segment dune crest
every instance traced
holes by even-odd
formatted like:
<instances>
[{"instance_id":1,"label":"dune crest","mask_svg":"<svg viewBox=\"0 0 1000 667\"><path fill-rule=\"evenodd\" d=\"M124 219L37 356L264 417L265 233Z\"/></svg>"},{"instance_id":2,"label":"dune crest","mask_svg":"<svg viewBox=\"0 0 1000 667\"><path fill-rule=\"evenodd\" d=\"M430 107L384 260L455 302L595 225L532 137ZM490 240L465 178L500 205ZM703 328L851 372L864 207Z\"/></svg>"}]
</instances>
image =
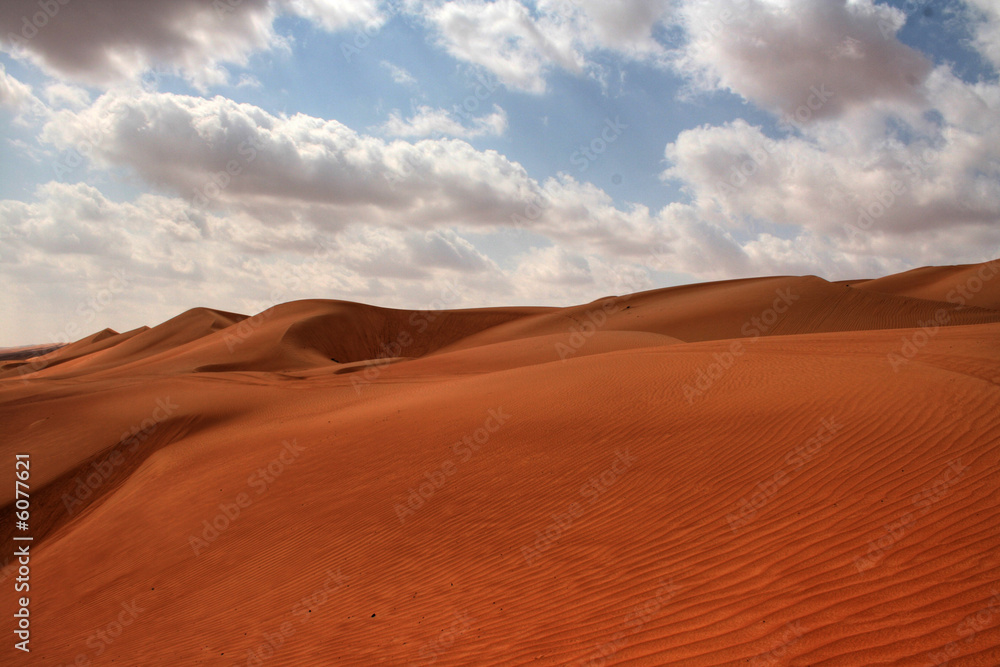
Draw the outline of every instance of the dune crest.
<instances>
[{"instance_id":1,"label":"dune crest","mask_svg":"<svg viewBox=\"0 0 1000 667\"><path fill-rule=\"evenodd\" d=\"M930 267L874 280L832 283L814 276L757 278L684 286L610 297L574 307L410 311L319 299L284 303L252 317L199 307L153 327L122 333L104 330L42 357L43 363L0 371L0 454L30 452L33 468L32 655L13 655L6 664L532 665L1000 665L1000 310L1000 276L983 278L995 263L961 267ZM2 488L2 533L12 554L14 491Z\"/></svg>"}]
</instances>

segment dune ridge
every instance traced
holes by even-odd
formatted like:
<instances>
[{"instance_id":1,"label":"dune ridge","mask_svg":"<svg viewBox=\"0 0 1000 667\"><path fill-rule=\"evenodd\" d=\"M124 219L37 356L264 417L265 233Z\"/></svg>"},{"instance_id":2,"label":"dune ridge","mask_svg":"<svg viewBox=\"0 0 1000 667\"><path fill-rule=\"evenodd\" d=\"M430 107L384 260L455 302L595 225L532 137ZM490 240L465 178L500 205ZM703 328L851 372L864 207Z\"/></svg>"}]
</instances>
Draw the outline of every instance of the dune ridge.
<instances>
[{"instance_id":1,"label":"dune ridge","mask_svg":"<svg viewBox=\"0 0 1000 667\"><path fill-rule=\"evenodd\" d=\"M9 664L402 665L1000 665L1000 305L992 263L961 267L930 267L878 279L832 283L814 276L757 278L677 287L605 298L574 307L408 311L320 299L285 303L253 316L197 308L149 329L94 334L32 373L0 372L0 449L6 457L29 450L34 467L33 652L10 657ZM0 490L4 542L12 536L12 490ZM107 632L126 610L130 622L111 638Z\"/></svg>"}]
</instances>

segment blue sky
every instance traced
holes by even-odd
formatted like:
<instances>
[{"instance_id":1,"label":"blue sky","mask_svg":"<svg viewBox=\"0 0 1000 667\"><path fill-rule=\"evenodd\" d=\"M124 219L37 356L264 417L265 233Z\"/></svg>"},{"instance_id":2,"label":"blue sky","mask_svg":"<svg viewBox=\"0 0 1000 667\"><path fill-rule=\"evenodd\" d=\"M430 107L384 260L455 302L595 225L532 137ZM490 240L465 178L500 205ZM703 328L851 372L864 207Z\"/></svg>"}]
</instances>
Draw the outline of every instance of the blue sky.
<instances>
[{"instance_id":1,"label":"blue sky","mask_svg":"<svg viewBox=\"0 0 1000 667\"><path fill-rule=\"evenodd\" d=\"M123 7L109 0L75 0L38 19L46 4L16 0L0 8L0 271L9 290L1 297L0 346L76 338L106 326L121 330L159 322L193 306L207 306L249 313L295 298L336 298L421 309L458 284L459 306L579 303L607 295L697 281L780 273L815 274L831 279L879 275L923 265L980 261L1000 256L1000 87L1000 9L988 0L873 3L820 0L634 0L613 4L587 0L400 3L248 0L228 6L187 0Z\"/></svg>"}]
</instances>

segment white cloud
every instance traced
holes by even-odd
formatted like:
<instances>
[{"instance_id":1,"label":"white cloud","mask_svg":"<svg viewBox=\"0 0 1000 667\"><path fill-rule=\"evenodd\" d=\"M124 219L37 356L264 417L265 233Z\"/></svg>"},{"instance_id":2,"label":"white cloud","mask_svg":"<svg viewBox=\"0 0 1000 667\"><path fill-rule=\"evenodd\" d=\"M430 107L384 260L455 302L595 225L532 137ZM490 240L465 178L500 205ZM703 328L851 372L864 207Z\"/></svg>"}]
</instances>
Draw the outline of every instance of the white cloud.
<instances>
[{"instance_id":1,"label":"white cloud","mask_svg":"<svg viewBox=\"0 0 1000 667\"><path fill-rule=\"evenodd\" d=\"M1000 6L993 0L965 0L966 4L973 9L974 16L973 25L974 39L973 44L986 60L990 62L995 68L1000 69Z\"/></svg>"},{"instance_id":2,"label":"white cloud","mask_svg":"<svg viewBox=\"0 0 1000 667\"><path fill-rule=\"evenodd\" d=\"M415 107L413 116L404 120L397 111L391 112L389 120L379 128L385 135L400 137L435 137L446 136L462 138L471 138L487 135L499 136L503 134L507 127L507 114L498 106L494 104L494 111L488 115L471 119L471 124L464 124L453 112L443 109L434 109L424 105Z\"/></svg>"},{"instance_id":3,"label":"white cloud","mask_svg":"<svg viewBox=\"0 0 1000 667\"><path fill-rule=\"evenodd\" d=\"M674 4L691 38L671 60L699 91L730 90L779 117L807 107L807 117L769 139L764 128L743 120L686 129L666 146L664 178L677 180L691 200L655 209L616 202L605 190L562 173L544 180L532 178L521 164L494 150L477 150L464 139L505 133L508 116L499 106L480 118L424 105L404 117L397 110L374 137L323 117L278 115L219 96L210 99L114 86L92 102L84 89L60 81L44 87L45 108L29 87L0 69L0 104L20 115L42 108L42 147L84 152L95 170L114 170L140 189L146 183L154 192L121 203L86 185L48 183L28 201L0 200L0 279L14 286L13 304L24 309L45 303L41 323L71 319L76 301L99 289L109 267L123 266L137 276L135 289L115 310L120 327L155 322L158 316L201 304L247 312L260 310L289 273L301 272L309 279L281 292L281 300L320 295L415 308L434 299L448 281L460 277L463 305L546 302L567 304L653 286L644 268L708 280L776 273L818 273L833 278L883 274L917 265L981 260L1000 253L1000 90L994 82L967 83L896 40L901 14L866 0L838 3L815 0L692 0ZM598 64L607 53L660 66L669 59L653 36L668 18L666 2L539 2L462 0L452 3L412 4L450 54L490 72L511 87L540 93L554 68L602 78ZM374 4L242 2L243 17L203 15L205 6L176 0L154 10L141 49L127 25L122 38L84 20L79 44L32 43L27 56L51 72L101 82L130 77L156 61L208 82L229 80L224 66L281 43L272 22L279 11L299 13L329 29L384 22ZM7 323L19 341L46 339L29 323ZM409 84L409 72L383 61L393 79ZM816 88L832 92L815 109L807 106ZM494 238L519 224L523 229L517 240ZM502 267L489 255L497 246L508 250ZM976 42L989 58L988 37ZM219 43L205 36L219 26Z\"/></svg>"},{"instance_id":4,"label":"white cloud","mask_svg":"<svg viewBox=\"0 0 1000 667\"><path fill-rule=\"evenodd\" d=\"M1000 250L1000 87L990 83L964 83L945 66L932 68L926 58L895 39L905 17L897 10L865 0L833 3L822 0L692 0L681 7L680 17L689 37L673 62L698 91L731 90L787 121L781 138L768 137L762 128L740 119L717 126L707 125L682 131L665 149L668 167L662 176L680 182L702 222L737 234L744 266L766 266L768 271L812 272L823 266L828 275L877 274L920 264L983 260Z\"/></svg>"},{"instance_id":5,"label":"white cloud","mask_svg":"<svg viewBox=\"0 0 1000 667\"><path fill-rule=\"evenodd\" d=\"M0 106L15 110L15 111L27 106L34 96L29 85L23 83L7 73L4 65L0 62Z\"/></svg>"},{"instance_id":6,"label":"white cloud","mask_svg":"<svg viewBox=\"0 0 1000 667\"><path fill-rule=\"evenodd\" d=\"M97 167L128 166L154 185L211 206L228 206L289 219L304 215L331 229L355 222L382 222L405 219L414 226L462 224L471 227L502 225L538 187L519 166L493 151L479 152L461 140L387 141L358 133L337 122L301 115L278 118L256 107L219 97L210 100L179 95L111 90L82 112L57 111L42 132L41 139L61 150L88 146L87 153Z\"/></svg>"},{"instance_id":7,"label":"white cloud","mask_svg":"<svg viewBox=\"0 0 1000 667\"><path fill-rule=\"evenodd\" d=\"M517 0L460 0L456 2L411 3L421 14L435 33L440 44L452 57L485 68L507 86L535 93L545 92L548 72L556 67L579 75L589 72L599 75L600 69L589 56L597 51L608 50L630 59L654 59L662 56L665 50L652 36L653 27L663 20L669 4L666 0L631 0L619 3L607 3L602 0L542 0L531 7Z\"/></svg>"},{"instance_id":8,"label":"white cloud","mask_svg":"<svg viewBox=\"0 0 1000 667\"><path fill-rule=\"evenodd\" d=\"M416 84L416 79L404 68L383 60L381 63L382 67L388 70L393 81L399 84L406 85L412 85Z\"/></svg>"},{"instance_id":9,"label":"white cloud","mask_svg":"<svg viewBox=\"0 0 1000 667\"><path fill-rule=\"evenodd\" d=\"M381 3L377 0L284 0L289 12L317 22L325 29L331 32L354 26L379 27L386 21L386 15L380 8Z\"/></svg>"},{"instance_id":10,"label":"white cloud","mask_svg":"<svg viewBox=\"0 0 1000 667\"><path fill-rule=\"evenodd\" d=\"M262 88L262 83L255 77L247 73L242 73L235 85L238 88Z\"/></svg>"},{"instance_id":11,"label":"white cloud","mask_svg":"<svg viewBox=\"0 0 1000 667\"><path fill-rule=\"evenodd\" d=\"M251 53L284 45L284 40L274 32L273 22L281 12L305 16L330 31L361 25L379 26L384 19L375 0L168 0L140 3L99 0L53 4L54 11L47 15L34 0L10 0L0 3L0 43L6 52L33 62L51 75L92 85L108 85L135 78L143 71L159 66L182 75L201 89L229 82L229 75L224 64L246 65Z\"/></svg>"},{"instance_id":12,"label":"white cloud","mask_svg":"<svg viewBox=\"0 0 1000 667\"><path fill-rule=\"evenodd\" d=\"M326 234L307 224L268 225L246 214L212 215L179 198L143 195L130 202L113 202L89 185L52 183L40 186L32 202L0 201L0 280L12 287L12 301L33 313L33 318L4 318L0 334L6 340L50 341L62 335L76 339L108 325L121 330L159 321L191 307L204 305L244 312L258 312L278 302L321 296L373 301L384 305L415 307L430 303L450 284L463 286L460 305L482 302L488 289L506 290L507 279L494 264L452 229L426 232L356 226L337 234ZM96 313L86 305L119 273L127 277L127 285Z\"/></svg>"},{"instance_id":13,"label":"white cloud","mask_svg":"<svg viewBox=\"0 0 1000 667\"><path fill-rule=\"evenodd\" d=\"M42 139L62 151L99 136L89 153L96 167L129 167L149 183L184 198L197 209L337 233L357 225L425 232L449 229L491 234L516 224L576 253L648 264L649 247L661 245L672 270L718 278L772 271L768 252L785 253L767 238L799 239L804 248L812 236L829 239L828 267L852 266L878 249L889 262L898 257L935 261L948 257L919 242L948 233L966 238L995 239L998 194L993 163L998 149L993 124L965 128L956 121L974 115L976 94L940 71L929 79L952 106L941 111L949 124L945 130L910 143L886 142L880 149L857 153L856 144L834 142L832 134L781 138L751 170L744 183L718 188L767 141L761 129L742 121L684 131L667 149L668 177L679 178L692 197L692 204L673 204L655 213L640 205L620 207L602 189L564 175L541 182L531 178L521 165L493 151L478 151L461 139L387 140L359 133L337 122L300 115L282 117L220 97L208 99L169 94L108 92L82 112L57 111L42 132ZM898 187L892 202L860 236L844 228L858 219L858 207L878 211L879 201ZM905 237L915 244L895 252L884 240ZM996 87L978 88L994 105ZM906 162L925 155L927 164Z\"/></svg>"},{"instance_id":14,"label":"white cloud","mask_svg":"<svg viewBox=\"0 0 1000 667\"><path fill-rule=\"evenodd\" d=\"M778 115L793 115L799 112L803 121L836 117L857 108L880 102L921 104L925 100L921 86L932 68L930 62L918 52L900 43L894 35L906 19L900 10L866 0L832 2L828 0L688 0L682 4L679 20L687 32L687 41L675 57L675 69L691 79L697 90L727 89Z\"/></svg>"},{"instance_id":15,"label":"white cloud","mask_svg":"<svg viewBox=\"0 0 1000 667\"><path fill-rule=\"evenodd\" d=\"M79 110L87 106L91 103L91 99L90 95L84 88L62 82L55 82L48 84L45 88L45 95L49 105L53 108L67 108L75 110Z\"/></svg>"},{"instance_id":16,"label":"white cloud","mask_svg":"<svg viewBox=\"0 0 1000 667\"><path fill-rule=\"evenodd\" d=\"M31 86L20 81L7 73L3 63L0 63L0 108L7 108L14 112L15 119L24 123L28 117L43 117L47 111L45 105L33 94Z\"/></svg>"}]
</instances>

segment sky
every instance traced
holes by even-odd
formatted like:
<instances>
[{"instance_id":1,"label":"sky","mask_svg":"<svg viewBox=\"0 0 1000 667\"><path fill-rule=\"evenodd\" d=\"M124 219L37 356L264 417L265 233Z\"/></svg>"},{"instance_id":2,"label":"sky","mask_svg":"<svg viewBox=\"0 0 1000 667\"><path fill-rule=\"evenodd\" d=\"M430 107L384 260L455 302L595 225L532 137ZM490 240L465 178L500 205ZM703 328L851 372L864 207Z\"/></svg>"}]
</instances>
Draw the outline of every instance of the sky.
<instances>
[{"instance_id":1,"label":"sky","mask_svg":"<svg viewBox=\"0 0 1000 667\"><path fill-rule=\"evenodd\" d=\"M766 275L817 275L832 280L880 276L920 266L978 262L1000 257L1000 4L993 0L619 0L476 0L413 2L406 0L3 0L0 17L0 345L67 342L109 326L121 332L203 306L250 315L294 299L326 297L410 309L585 303L604 296L696 282Z\"/></svg>"}]
</instances>

